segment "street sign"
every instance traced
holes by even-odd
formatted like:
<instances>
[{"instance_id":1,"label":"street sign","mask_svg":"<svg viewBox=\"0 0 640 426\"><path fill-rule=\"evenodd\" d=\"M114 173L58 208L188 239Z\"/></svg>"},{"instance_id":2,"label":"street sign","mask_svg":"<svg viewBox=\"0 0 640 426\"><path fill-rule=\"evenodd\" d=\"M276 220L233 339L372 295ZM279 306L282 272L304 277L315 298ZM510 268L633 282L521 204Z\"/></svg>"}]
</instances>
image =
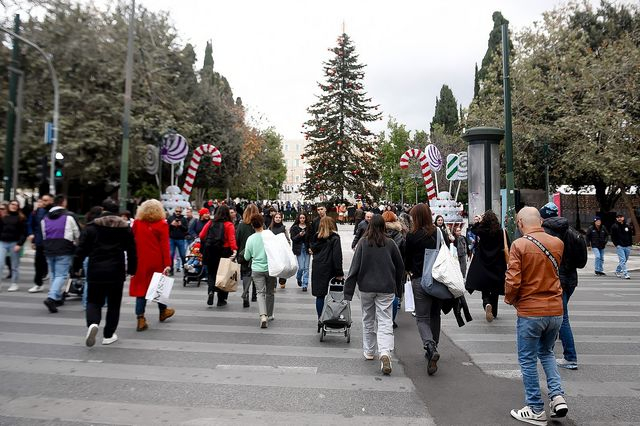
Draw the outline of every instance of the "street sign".
<instances>
[{"instance_id":1,"label":"street sign","mask_svg":"<svg viewBox=\"0 0 640 426\"><path fill-rule=\"evenodd\" d=\"M44 143L48 145L52 143L53 142L54 134L54 130L53 123L51 122L45 122L44 133Z\"/></svg>"}]
</instances>

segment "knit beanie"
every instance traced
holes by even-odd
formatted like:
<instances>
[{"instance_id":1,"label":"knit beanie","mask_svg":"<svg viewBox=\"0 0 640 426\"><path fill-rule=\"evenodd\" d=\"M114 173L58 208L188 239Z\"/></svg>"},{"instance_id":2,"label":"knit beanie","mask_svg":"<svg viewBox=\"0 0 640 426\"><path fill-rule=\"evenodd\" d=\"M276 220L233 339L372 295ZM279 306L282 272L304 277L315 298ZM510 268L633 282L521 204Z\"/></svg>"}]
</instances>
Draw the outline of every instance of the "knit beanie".
<instances>
[{"instance_id":1,"label":"knit beanie","mask_svg":"<svg viewBox=\"0 0 640 426\"><path fill-rule=\"evenodd\" d=\"M557 207L554 203L550 202L546 204L540 209L540 214L543 220L544 219L545 219L558 216L558 209Z\"/></svg>"}]
</instances>

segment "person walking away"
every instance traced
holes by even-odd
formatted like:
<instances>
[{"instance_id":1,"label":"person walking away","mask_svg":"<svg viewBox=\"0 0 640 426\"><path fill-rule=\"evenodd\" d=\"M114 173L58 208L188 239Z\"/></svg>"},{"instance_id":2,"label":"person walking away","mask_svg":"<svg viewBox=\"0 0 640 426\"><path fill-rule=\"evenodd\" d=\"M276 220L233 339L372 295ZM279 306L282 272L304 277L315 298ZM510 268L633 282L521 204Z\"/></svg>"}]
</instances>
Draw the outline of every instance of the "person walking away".
<instances>
[{"instance_id":1,"label":"person walking away","mask_svg":"<svg viewBox=\"0 0 640 426\"><path fill-rule=\"evenodd\" d=\"M498 303L499 295L504 295L504 275L507 268L505 257L504 232L501 228L496 214L488 209L482 216L481 220L470 227L477 237L477 241L474 255L471 261L466 279L466 289L471 293L476 290L482 292L482 300L487 322L491 322L498 316Z\"/></svg>"},{"instance_id":2,"label":"person walking away","mask_svg":"<svg viewBox=\"0 0 640 426\"><path fill-rule=\"evenodd\" d=\"M191 242L200 236L199 235L202 230L209 221L210 219L210 211L206 208L201 208L198 213L199 217L191 222L188 232Z\"/></svg>"},{"instance_id":3,"label":"person walking away","mask_svg":"<svg viewBox=\"0 0 640 426\"><path fill-rule=\"evenodd\" d=\"M353 234L355 237L360 222L364 220L364 216L365 214L364 210L361 209L363 208L358 208L354 210L353 221L354 219L354 225Z\"/></svg>"},{"instance_id":4,"label":"person walking away","mask_svg":"<svg viewBox=\"0 0 640 426\"><path fill-rule=\"evenodd\" d=\"M76 252L73 271L78 271L83 268L84 259L88 258L87 278L88 290L86 313L87 333L85 339L85 344L90 347L94 345L101 320L102 308L106 298L107 306L106 323L103 332L102 345L110 345L119 339L115 332L118 327L124 283L127 274L135 275L137 267L137 260L135 243L129 222L118 215L119 207L113 200L105 200L102 205L104 209L103 213L86 226L81 236Z\"/></svg>"},{"instance_id":5,"label":"person walking away","mask_svg":"<svg viewBox=\"0 0 640 426\"><path fill-rule=\"evenodd\" d=\"M404 257L406 233L406 230L393 211L386 211L381 215L385 223L385 233L387 237L392 239L396 244L402 257ZM404 287L400 293L394 298L393 307L393 329L397 328L396 317L399 310L401 298L402 298Z\"/></svg>"},{"instance_id":6,"label":"person walking away","mask_svg":"<svg viewBox=\"0 0 640 426\"><path fill-rule=\"evenodd\" d=\"M11 257L10 270L10 274L11 284L7 291L11 292L18 291L19 268L20 264L20 252L27 238L27 219L20 209L18 200L11 200L8 205L7 212L0 220L0 259L3 259L0 263L0 280L2 277L5 264L4 260L7 255Z\"/></svg>"},{"instance_id":7,"label":"person walking away","mask_svg":"<svg viewBox=\"0 0 640 426\"><path fill-rule=\"evenodd\" d=\"M81 229L80 236L80 240L84 239L83 238L83 234L86 229L86 226L93 222L97 218L101 215L104 209L103 209L102 205L92 207L85 215L85 227ZM89 258L87 256L83 262L82 268L84 277L83 280L83 287L82 304L85 311L87 307L88 293L88 283L87 278Z\"/></svg>"},{"instance_id":8,"label":"person walking away","mask_svg":"<svg viewBox=\"0 0 640 426\"><path fill-rule=\"evenodd\" d=\"M311 223L311 227L310 244L314 243L317 234L319 230L320 222L322 218L326 217L326 213L327 211L325 206L321 204L317 204L316 211L318 215Z\"/></svg>"},{"instance_id":9,"label":"person walking away","mask_svg":"<svg viewBox=\"0 0 640 426\"><path fill-rule=\"evenodd\" d=\"M589 247L590 246L595 257L595 276L606 276L604 269L604 250L609 238L609 234L600 217L596 216L594 219L593 223L588 229L586 235L586 240Z\"/></svg>"},{"instance_id":10,"label":"person walking away","mask_svg":"<svg viewBox=\"0 0 640 426\"><path fill-rule=\"evenodd\" d=\"M284 233L287 240L291 246L291 239L288 231L286 227L283 223L283 215L281 212L277 212L274 216L269 228L275 236L279 234ZM286 287L286 278L278 277L278 282L282 290Z\"/></svg>"},{"instance_id":11,"label":"person walking away","mask_svg":"<svg viewBox=\"0 0 640 426\"><path fill-rule=\"evenodd\" d=\"M439 215L437 215L435 219L435 225L441 230L442 234L444 237L444 241L447 247L449 247L452 242L454 241L454 237L450 231L444 220L443 216Z\"/></svg>"},{"instance_id":12,"label":"person walking away","mask_svg":"<svg viewBox=\"0 0 640 426\"><path fill-rule=\"evenodd\" d=\"M252 282L252 275L251 262L244 259L244 252L247 240L255 231L251 224L251 217L254 215L259 214L259 210L255 204L249 204L244 211L242 220L236 228L236 242L238 246L238 261L241 266L241 275L243 286L242 298L243 300L243 308L250 308L249 293ZM256 291L254 283L253 288L254 293Z\"/></svg>"},{"instance_id":13,"label":"person walking away","mask_svg":"<svg viewBox=\"0 0 640 426\"><path fill-rule=\"evenodd\" d=\"M538 377L537 363L539 358L546 377L551 418L565 417L568 409L554 353L554 345L562 323L562 290L557 268L561 265L564 246L561 240L544 232L541 226L542 220L539 211L532 207L522 207L517 216L517 225L524 237L515 240L511 248L506 276L505 303L513 305L517 313L516 331L518 358L522 374L525 393L525 407L511 410L510 415L517 420L535 425L547 425L547 420Z\"/></svg>"},{"instance_id":14,"label":"person walking away","mask_svg":"<svg viewBox=\"0 0 640 426\"><path fill-rule=\"evenodd\" d=\"M180 271L182 267L186 262L186 237L188 233L188 222L186 217L182 215L182 207L176 207L173 215L168 217L170 244L171 268L170 275L174 275L174 260L176 251L177 249L180 259L180 265L177 271Z\"/></svg>"},{"instance_id":15,"label":"person walking away","mask_svg":"<svg viewBox=\"0 0 640 426\"><path fill-rule=\"evenodd\" d=\"M137 268L135 275L130 278L129 295L136 298L135 305L135 312L137 320L136 331L143 331L149 328L145 317L146 305L146 294L154 273L162 273L169 276L172 260L169 247L169 232L163 206L158 200L153 199L143 202L138 208L132 230L136 246ZM175 314L175 310L162 303L158 303L159 313L159 321L163 322Z\"/></svg>"},{"instance_id":16,"label":"person walking away","mask_svg":"<svg viewBox=\"0 0 640 426\"><path fill-rule=\"evenodd\" d=\"M67 201L65 195L59 194L54 199L54 205L41 222L41 230L45 255L47 259L49 271L51 276L50 287L47 299L43 303L48 309L50 313L58 313L57 307L63 304L63 288L69 273L80 234L80 229L75 217L66 209Z\"/></svg>"},{"instance_id":17,"label":"person walking away","mask_svg":"<svg viewBox=\"0 0 640 426\"><path fill-rule=\"evenodd\" d=\"M213 305L214 298L214 294L218 293L217 307L221 307L227 305L228 292L222 290L216 287L216 276L221 257L230 258L235 258L238 249L235 237L235 229L229 213L229 207L223 204L219 206L213 219L206 224L200 234L200 238L204 248L203 263L207 267L208 279L208 290L207 305Z\"/></svg>"},{"instance_id":18,"label":"person walking away","mask_svg":"<svg viewBox=\"0 0 640 426\"><path fill-rule=\"evenodd\" d=\"M306 292L308 288L309 276L309 268L311 257L309 253L310 241L310 232L307 232L309 227L306 214L300 212L290 230L292 242L292 252L296 255L298 263L298 270L296 276L298 286L301 287L303 292Z\"/></svg>"},{"instance_id":19,"label":"person walking away","mask_svg":"<svg viewBox=\"0 0 640 426\"><path fill-rule=\"evenodd\" d=\"M354 250L359 240L364 234L374 214L370 210L364 214L364 220L359 223L354 236L351 246Z\"/></svg>"},{"instance_id":20,"label":"person walking away","mask_svg":"<svg viewBox=\"0 0 640 426\"><path fill-rule=\"evenodd\" d=\"M575 371L578 367L578 362L576 349L572 331L569 320L568 303L578 284L577 267L584 267L587 258L586 243L575 239L582 239L579 233L570 227L567 219L558 215L558 209L556 205L550 202L540 209L540 215L543 220L542 226L545 232L563 241L564 246L562 260L559 266L559 277L562 289L563 315L562 323L558 334L563 346L563 358L556 360L558 366Z\"/></svg>"},{"instance_id":21,"label":"person walking away","mask_svg":"<svg viewBox=\"0 0 640 426\"><path fill-rule=\"evenodd\" d=\"M332 218L328 216L324 216L319 223L319 228L314 240L311 244L311 250L313 254L312 265L312 295L316 297L316 308L318 319L320 318L324 305L324 299L328 293L329 283L333 278L340 280L344 279L342 252L340 238L335 223Z\"/></svg>"},{"instance_id":22,"label":"person walking away","mask_svg":"<svg viewBox=\"0 0 640 426\"><path fill-rule=\"evenodd\" d=\"M247 239L244 251L244 259L251 262L252 278L257 290L257 298L260 323L260 328L268 328L268 318L273 317L274 311L274 294L276 282L275 277L269 276L268 267L268 262L263 240L262 233L264 225L264 217L258 213L252 215L250 221L255 232Z\"/></svg>"},{"instance_id":23,"label":"person walking away","mask_svg":"<svg viewBox=\"0 0 640 426\"><path fill-rule=\"evenodd\" d=\"M459 225L454 228L454 244L456 248L461 271L463 278L466 277L467 261L467 254L468 250L467 241L466 237L462 235L462 229Z\"/></svg>"},{"instance_id":24,"label":"person walking away","mask_svg":"<svg viewBox=\"0 0 640 426\"><path fill-rule=\"evenodd\" d=\"M616 223L613 224L611 228L611 238L613 243L616 247L619 263L616 269L616 276L625 279L630 279L627 267L627 262L629 258L633 241L633 237L635 234L633 226L630 224L625 223L625 218L624 214L620 213L616 217Z\"/></svg>"},{"instance_id":25,"label":"person walking away","mask_svg":"<svg viewBox=\"0 0 640 426\"><path fill-rule=\"evenodd\" d=\"M48 273L47 261L44 252L41 229L40 225L42 220L48 212L52 205L53 201L53 197L49 194L44 194L41 197L34 212L30 215L29 224L32 247L35 251L34 263L35 269L34 282L34 286L27 291L30 293L42 292L43 282Z\"/></svg>"},{"instance_id":26,"label":"person walking away","mask_svg":"<svg viewBox=\"0 0 640 426\"><path fill-rule=\"evenodd\" d=\"M363 320L363 354L366 360L372 360L378 352L383 374L388 375L392 372L391 353L394 349L394 339L392 323L392 306L395 298L402 293L404 270L404 264L397 244L385 234L385 221L382 216L376 215L372 219L363 237L358 243L345 285L344 292L345 300L351 301L357 284L360 292Z\"/></svg>"},{"instance_id":27,"label":"person walking away","mask_svg":"<svg viewBox=\"0 0 640 426\"><path fill-rule=\"evenodd\" d=\"M405 268L410 274L415 304L415 314L418 331L421 338L427 361L427 373L432 376L437 370L437 365L440 355L437 349L440 335L442 301L425 292L421 284L423 273L430 274L430 270L424 271L425 250L437 250L437 236L438 228L433 224L431 210L427 204L419 203L410 210L412 227L406 238L405 259Z\"/></svg>"}]
</instances>

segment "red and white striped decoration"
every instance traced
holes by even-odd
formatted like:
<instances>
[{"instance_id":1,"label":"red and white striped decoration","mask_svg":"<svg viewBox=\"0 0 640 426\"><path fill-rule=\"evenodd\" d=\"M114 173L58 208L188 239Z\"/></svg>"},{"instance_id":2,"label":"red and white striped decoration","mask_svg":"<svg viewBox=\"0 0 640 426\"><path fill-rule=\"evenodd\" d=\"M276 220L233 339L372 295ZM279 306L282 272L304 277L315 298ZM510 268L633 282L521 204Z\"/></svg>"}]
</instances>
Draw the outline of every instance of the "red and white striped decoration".
<instances>
[{"instance_id":1,"label":"red and white striped decoration","mask_svg":"<svg viewBox=\"0 0 640 426\"><path fill-rule=\"evenodd\" d=\"M190 195L201 159L204 154L211 154L213 165L219 166L221 163L221 154L217 147L210 144L203 144L194 150L187 172L184 184L182 190L183 194Z\"/></svg>"},{"instance_id":2,"label":"red and white striped decoration","mask_svg":"<svg viewBox=\"0 0 640 426\"><path fill-rule=\"evenodd\" d=\"M400 163L400 167L404 169L408 168L409 162L409 158L414 157L419 160L423 176L424 182L429 200L436 198L436 192L434 184L433 177L426 154L419 149L409 149L401 156Z\"/></svg>"}]
</instances>

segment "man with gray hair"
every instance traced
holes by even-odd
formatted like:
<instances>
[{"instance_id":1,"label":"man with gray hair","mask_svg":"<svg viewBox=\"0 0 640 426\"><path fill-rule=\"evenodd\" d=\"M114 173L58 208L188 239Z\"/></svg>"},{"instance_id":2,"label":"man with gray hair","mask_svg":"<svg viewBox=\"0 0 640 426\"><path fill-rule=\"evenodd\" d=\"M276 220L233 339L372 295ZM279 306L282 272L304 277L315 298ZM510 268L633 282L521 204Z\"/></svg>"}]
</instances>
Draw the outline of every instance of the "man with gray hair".
<instances>
[{"instance_id":1,"label":"man with gray hair","mask_svg":"<svg viewBox=\"0 0 640 426\"><path fill-rule=\"evenodd\" d=\"M554 353L554 346L562 321L563 308L562 293L558 270L562 257L564 245L560 239L545 233L541 226L542 220L539 211L532 207L525 207L517 214L517 225L524 237L515 240L511 246L505 284L505 302L514 306L517 312L516 334L517 338L518 359L522 372L526 404L523 408L511 410L510 415L517 420L536 425L547 425L547 418L541 393L537 365L538 358L545 372L550 403L550 414L552 418L567 416L568 409Z\"/></svg>"}]
</instances>

